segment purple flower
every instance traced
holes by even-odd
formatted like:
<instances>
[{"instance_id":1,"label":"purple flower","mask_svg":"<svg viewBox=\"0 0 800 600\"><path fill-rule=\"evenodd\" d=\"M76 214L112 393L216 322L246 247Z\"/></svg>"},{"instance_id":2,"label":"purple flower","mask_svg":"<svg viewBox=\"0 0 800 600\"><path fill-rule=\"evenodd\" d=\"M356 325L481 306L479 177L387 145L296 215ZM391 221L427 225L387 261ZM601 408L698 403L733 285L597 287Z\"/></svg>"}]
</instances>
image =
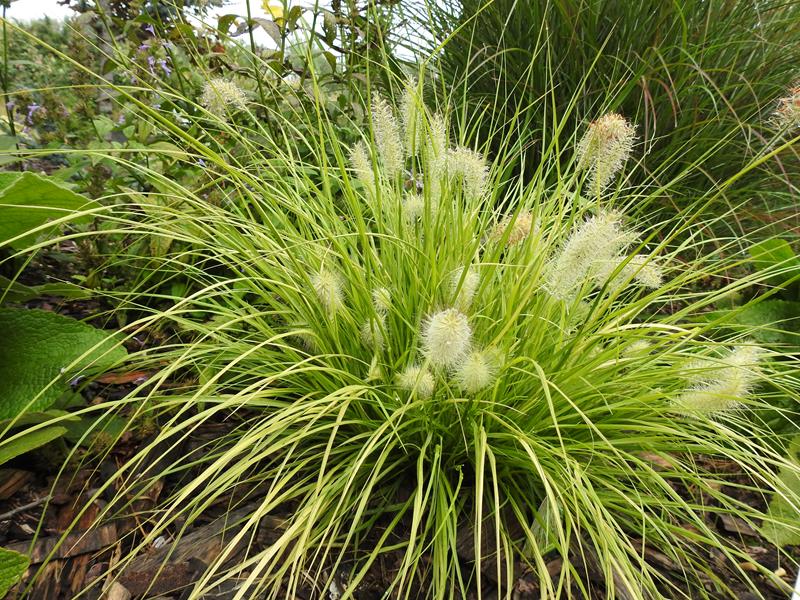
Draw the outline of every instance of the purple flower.
<instances>
[{"instance_id":1,"label":"purple flower","mask_svg":"<svg viewBox=\"0 0 800 600\"><path fill-rule=\"evenodd\" d=\"M137 49L138 52L145 52L150 49L149 48L150 46L146 43L142 43Z\"/></svg>"},{"instance_id":2,"label":"purple flower","mask_svg":"<svg viewBox=\"0 0 800 600\"><path fill-rule=\"evenodd\" d=\"M168 65L168 61L165 59L159 59L158 63L164 72L165 76L169 77L171 74L172 70Z\"/></svg>"},{"instance_id":3,"label":"purple flower","mask_svg":"<svg viewBox=\"0 0 800 600\"><path fill-rule=\"evenodd\" d=\"M156 75L154 68L156 60L152 55L151 55L147 57L147 62L150 73L155 77Z\"/></svg>"},{"instance_id":4,"label":"purple flower","mask_svg":"<svg viewBox=\"0 0 800 600\"><path fill-rule=\"evenodd\" d=\"M5 105L8 112L12 111L15 107L16 105L14 101L12 100L8 100Z\"/></svg>"},{"instance_id":5,"label":"purple flower","mask_svg":"<svg viewBox=\"0 0 800 600\"><path fill-rule=\"evenodd\" d=\"M202 167L206 167L206 162L202 159L204 158L200 158L197 160L197 164Z\"/></svg>"},{"instance_id":6,"label":"purple flower","mask_svg":"<svg viewBox=\"0 0 800 600\"><path fill-rule=\"evenodd\" d=\"M32 121L33 115L42 107L34 102L34 103L29 104L27 108L28 110L26 118L26 123L29 125L33 125L33 119Z\"/></svg>"},{"instance_id":7,"label":"purple flower","mask_svg":"<svg viewBox=\"0 0 800 600\"><path fill-rule=\"evenodd\" d=\"M148 32L152 35L155 36L156 34L154 29L152 25L151 24L147 24L149 25L144 26L144 30Z\"/></svg>"},{"instance_id":8,"label":"purple flower","mask_svg":"<svg viewBox=\"0 0 800 600\"><path fill-rule=\"evenodd\" d=\"M126 120L126 119L124 114L120 114L120 115L117 122L120 126L121 125L125 124Z\"/></svg>"}]
</instances>

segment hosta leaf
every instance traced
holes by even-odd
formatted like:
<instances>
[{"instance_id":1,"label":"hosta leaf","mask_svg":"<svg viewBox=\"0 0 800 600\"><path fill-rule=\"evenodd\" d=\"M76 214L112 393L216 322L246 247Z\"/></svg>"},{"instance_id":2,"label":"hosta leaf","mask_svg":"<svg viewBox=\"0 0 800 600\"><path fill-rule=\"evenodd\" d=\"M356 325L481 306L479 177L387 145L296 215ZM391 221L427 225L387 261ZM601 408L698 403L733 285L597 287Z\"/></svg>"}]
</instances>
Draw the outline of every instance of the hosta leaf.
<instances>
[{"instance_id":1,"label":"hosta leaf","mask_svg":"<svg viewBox=\"0 0 800 600\"><path fill-rule=\"evenodd\" d=\"M26 233L44 225L48 222L80 211L100 207L98 203L59 185L55 181L30 172L0 172L0 247L7 243L14 248L20 249L31 243L34 239L49 230L38 230L31 233ZM87 220L87 215L76 215L73 220L77 222Z\"/></svg>"},{"instance_id":2,"label":"hosta leaf","mask_svg":"<svg viewBox=\"0 0 800 600\"><path fill-rule=\"evenodd\" d=\"M37 310L0 308L0 415L0 419L13 418L22 412L48 410L69 388L69 381L88 367L97 372L124 359L127 353L114 335L69 318L54 313Z\"/></svg>"}]
</instances>

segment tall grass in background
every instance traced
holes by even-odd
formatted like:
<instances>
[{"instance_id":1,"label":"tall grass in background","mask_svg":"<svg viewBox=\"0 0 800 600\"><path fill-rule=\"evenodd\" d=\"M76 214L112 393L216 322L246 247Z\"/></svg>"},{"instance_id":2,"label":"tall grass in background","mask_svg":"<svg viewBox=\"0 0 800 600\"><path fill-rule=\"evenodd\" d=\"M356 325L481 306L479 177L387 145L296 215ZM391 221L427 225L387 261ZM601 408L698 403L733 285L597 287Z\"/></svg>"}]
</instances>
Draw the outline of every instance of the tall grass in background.
<instances>
[{"instance_id":1,"label":"tall grass in background","mask_svg":"<svg viewBox=\"0 0 800 600\"><path fill-rule=\"evenodd\" d=\"M409 15L418 25L433 29L431 48L443 41L437 56L443 88L451 89L465 116L481 115L469 128L470 138L485 141L494 152L503 146L501 134L525 137L529 149L516 171L526 178L537 169L542 154L546 154L554 122L566 122L568 129L580 127L613 109L637 123L641 168L631 175L631 183L662 186L681 176L671 195L659 201L673 213L747 166L776 131L768 121L779 97L800 77L800 1L733 2L717 0L623 2L612 0L448 0L441 2L407 5ZM800 167L796 149L789 149L743 176L718 197L723 206L737 209L728 229L737 234L748 227L783 220L798 225L790 210L798 203L796 183Z\"/></svg>"},{"instance_id":2,"label":"tall grass in background","mask_svg":"<svg viewBox=\"0 0 800 600\"><path fill-rule=\"evenodd\" d=\"M701 316L706 309L752 282L722 277L739 262L737 238L704 238L708 227L727 220L731 213L662 223L629 217L639 206L673 192L666 182L632 194L594 195L630 167L630 123L615 114L574 132L557 112L549 122L559 141L540 148L533 177L506 181L507 172L525 153L528 138L508 138L495 161L486 160L488 145L463 146L471 127L503 130L490 112L465 115L458 87L431 112L422 101L431 84L395 81L399 108L375 96L357 144L345 143L322 107L323 96L311 77L312 111L263 107L230 76L208 81L202 100L171 94L177 116L135 100L129 87L112 85L115 96L174 145L168 154L202 166L208 179L176 181L113 150L101 153L152 185L141 191L109 195L109 231L160 249L147 258L122 253L109 259L115 268L143 272L136 288L108 294L120 311L135 315L125 330L134 337L161 330L165 343L134 354L131 369L156 372L132 397L92 408L157 423L157 433L96 494L118 487L102 518L110 518L169 476L173 483L152 510L138 513L142 532L110 573L115 577L162 536L178 539L210 506L224 501L232 509L255 503L191 591L197 599L223 582L237 582L237 598L292 597L304 585L323 596L343 577L342 598L356 597L368 573L386 560L391 566L384 597L481 598L491 581L500 599L510 597L522 568L532 570L544 597L732 597L731 581L721 581L707 563L711 551L758 596L763 594L746 569L774 577L707 524L706 510L735 515L758 528L764 512L739 500L732 488L766 495L776 488L795 507L800 501L776 476L778 469L799 470L784 457L792 410L774 427L774 406L797 401L793 358L752 344L746 329L733 332ZM228 432L168 465L148 460L219 422ZM665 573L646 559L644 548L658 550L681 567L680 575ZM263 517L281 516L266 545L256 542ZM736 482L713 470L711 458L729 461L739 472ZM693 171L665 159L661 167L691 178ZM184 281L187 295L165 291L164 281ZM588 564L605 576L604 588L590 581ZM558 556L564 565L554 576L547 565ZM719 193L711 187L699 201L711 201ZM135 151L156 157L164 148Z\"/></svg>"}]
</instances>

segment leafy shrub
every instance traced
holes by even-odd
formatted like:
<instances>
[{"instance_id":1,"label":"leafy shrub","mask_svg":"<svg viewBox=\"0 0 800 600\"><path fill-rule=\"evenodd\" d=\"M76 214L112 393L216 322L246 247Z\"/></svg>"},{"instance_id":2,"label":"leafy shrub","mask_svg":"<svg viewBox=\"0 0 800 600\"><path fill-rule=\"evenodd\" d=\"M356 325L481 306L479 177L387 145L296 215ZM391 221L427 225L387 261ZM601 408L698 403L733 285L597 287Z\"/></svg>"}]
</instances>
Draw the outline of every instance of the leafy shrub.
<instances>
[{"instance_id":1,"label":"leafy shrub","mask_svg":"<svg viewBox=\"0 0 800 600\"><path fill-rule=\"evenodd\" d=\"M381 98L372 102L370 133L354 145L342 144L324 113L302 145L314 160L298 150L296 114L279 122L283 136L264 136L257 148L230 123L223 130L252 154L245 168L222 160L197 139L191 144L218 169L220 191L236 202L214 203L180 185L165 188L166 201L148 203L141 225L119 218L131 235L183 240L185 245L155 258L162 273L188 277L195 291L132 325L130 331L168 322L176 333L173 342L140 356L138 368L162 365L139 408L161 416L158 438L121 469L123 475L159 444L174 444L210 420L227 419L236 424L202 454L177 459L169 471L188 475L151 515L149 532L119 568L175 524L178 531L211 504L243 486L257 507L192 591L198 597L226 579L238 579L240 595L291 596L307 579L326 590L343 568L349 596L383 555L394 557L389 596L463 597L489 579L498 582L498 597L510 597L520 562L536 573L545 597L592 594L580 557L592 557L606 578L606 597L703 597L732 594L729 582L709 579L704 552L712 550L759 594L758 587L738 565L750 559L711 528L703 517L709 506L755 525L765 515L737 498L702 457L721 457L734 463L746 481L734 485L763 495L776 485L794 507L799 499L775 474L779 468L798 470L773 447L774 434L758 415L777 395L796 397L796 382L772 364L777 355L703 321L700 312L747 282L736 281L710 291L697 285L724 273L737 241L716 240L720 253L695 257L704 246L699 227L661 228L626 218L623 203L585 202L578 193L585 174L559 170L566 156L544 155L541 179L505 188L514 212L504 215L495 210L502 162L491 166L475 149L452 145L448 115L429 114L418 97L422 86L408 84L399 115ZM255 533L262 516L291 511L272 542L225 567L226 552ZM645 546L659 551L683 568L684 581L672 580L646 559ZM625 164L625 152L610 161L602 144L592 150L612 172ZM551 579L546 562L557 555L565 567ZM120 494L147 493L140 477ZM798 529L785 515L775 523ZM186 372L196 373L197 383L186 383ZM762 387L767 378L781 386Z\"/></svg>"},{"instance_id":2,"label":"leafy shrub","mask_svg":"<svg viewBox=\"0 0 800 600\"><path fill-rule=\"evenodd\" d=\"M74 297L84 297L88 291L70 282L49 283L33 286L23 285L18 280L33 250L62 240L59 229L66 224L86 224L100 209L100 205L47 178L28 172L2 172L0 176L0 272L8 272L13 278L0 276L0 375L0 465L17 456L35 449L70 432L63 421L70 420L73 432L81 428L76 417L72 417L63 409L84 402L71 388L69 383L88 372L110 367L123 360L128 352L120 346L121 339L87 324L50 312L9 307L9 303L20 303L44 295ZM90 431L94 426L84 423Z\"/></svg>"}]
</instances>

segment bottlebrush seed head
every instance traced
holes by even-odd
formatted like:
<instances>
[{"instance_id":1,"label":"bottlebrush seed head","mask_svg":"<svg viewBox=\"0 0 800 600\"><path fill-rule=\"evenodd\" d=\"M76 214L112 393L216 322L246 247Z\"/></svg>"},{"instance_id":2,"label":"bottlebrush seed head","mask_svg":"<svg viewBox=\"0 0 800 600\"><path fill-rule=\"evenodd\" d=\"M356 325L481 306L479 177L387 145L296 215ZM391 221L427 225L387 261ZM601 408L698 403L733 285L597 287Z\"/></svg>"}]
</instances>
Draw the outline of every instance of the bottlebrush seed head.
<instances>
[{"instance_id":1,"label":"bottlebrush seed head","mask_svg":"<svg viewBox=\"0 0 800 600\"><path fill-rule=\"evenodd\" d=\"M349 158L351 166L356 177L369 191L374 193L375 187L375 180L367 146L363 141L358 141L351 149Z\"/></svg>"},{"instance_id":2,"label":"bottlebrush seed head","mask_svg":"<svg viewBox=\"0 0 800 600\"><path fill-rule=\"evenodd\" d=\"M383 331L385 327L385 323L384 319L380 318L378 319L369 319L363 323L360 333L362 342L369 348L376 351L383 349L385 342Z\"/></svg>"},{"instance_id":3,"label":"bottlebrush seed head","mask_svg":"<svg viewBox=\"0 0 800 600\"><path fill-rule=\"evenodd\" d=\"M416 155L420 148L423 137L425 125L425 110L424 105L418 95L418 85L416 79L410 78L406 83L400 106L400 113L404 137L404 142L406 154L408 156Z\"/></svg>"},{"instance_id":4,"label":"bottlebrush seed head","mask_svg":"<svg viewBox=\"0 0 800 600\"><path fill-rule=\"evenodd\" d=\"M398 387L413 393L420 399L426 399L432 397L435 387L435 382L431 373L426 369L420 366L415 365L408 367L401 373L397 377L397 383Z\"/></svg>"},{"instance_id":5,"label":"bottlebrush seed head","mask_svg":"<svg viewBox=\"0 0 800 600\"><path fill-rule=\"evenodd\" d=\"M488 169L485 158L479 153L465 147L458 147L450 150L446 153L446 169L449 176L462 179L464 194L471 199L482 199L487 187Z\"/></svg>"},{"instance_id":6,"label":"bottlebrush seed head","mask_svg":"<svg viewBox=\"0 0 800 600\"><path fill-rule=\"evenodd\" d=\"M464 268L459 268L451 275L450 282L450 290L451 294L454 298L454 305L461 311L466 312L471 305L480 282L480 276L477 270L470 266L465 275Z\"/></svg>"},{"instance_id":7,"label":"bottlebrush seed head","mask_svg":"<svg viewBox=\"0 0 800 600\"><path fill-rule=\"evenodd\" d=\"M595 121L591 122L586 133L577 146L577 170L590 169L590 185L592 190L605 188L614 176L622 167L631 154L636 137L634 127L623 117L616 113L608 113Z\"/></svg>"},{"instance_id":8,"label":"bottlebrush seed head","mask_svg":"<svg viewBox=\"0 0 800 600\"><path fill-rule=\"evenodd\" d=\"M461 362L456 373L456 379L461 389L468 393L475 393L491 385L494 381L496 373L496 367L493 361L483 352L472 352Z\"/></svg>"},{"instance_id":9,"label":"bottlebrush seed head","mask_svg":"<svg viewBox=\"0 0 800 600\"><path fill-rule=\"evenodd\" d=\"M586 281L591 279L595 285L599 280L606 281L610 273L608 269L609 265L617 265L621 259L621 252L636 239L636 234L624 228L620 214L615 212L602 211L574 229L561 249L551 260L548 267L547 288L556 297L566 300L571 298L574 294Z\"/></svg>"},{"instance_id":10,"label":"bottlebrush seed head","mask_svg":"<svg viewBox=\"0 0 800 600\"><path fill-rule=\"evenodd\" d=\"M403 217L407 223L412 225L418 221L424 214L425 208L425 201L423 196L419 194L409 194L404 197L402 204Z\"/></svg>"},{"instance_id":11,"label":"bottlebrush seed head","mask_svg":"<svg viewBox=\"0 0 800 600\"><path fill-rule=\"evenodd\" d=\"M373 306L378 315L383 316L387 315L390 310L392 302L391 301L391 293L387 287L379 287L372 291Z\"/></svg>"},{"instance_id":12,"label":"bottlebrush seed head","mask_svg":"<svg viewBox=\"0 0 800 600\"><path fill-rule=\"evenodd\" d=\"M498 241L506 237L506 246L511 247L515 246L523 242L535 228L532 214L529 212L522 212L514 216L512 215L505 218L495 226L491 234L491 238Z\"/></svg>"},{"instance_id":13,"label":"bottlebrush seed head","mask_svg":"<svg viewBox=\"0 0 800 600\"><path fill-rule=\"evenodd\" d=\"M472 332L466 316L454 307L433 314L424 324L422 334L424 352L430 363L437 367L450 368L457 366L464 358L469 351Z\"/></svg>"},{"instance_id":14,"label":"bottlebrush seed head","mask_svg":"<svg viewBox=\"0 0 800 600\"><path fill-rule=\"evenodd\" d=\"M235 110L242 110L246 108L247 102L247 98L245 92L232 81L222 78L215 78L208 81L204 84L203 91L200 100L202 105L206 107L212 114L223 118L227 116L228 109Z\"/></svg>"},{"instance_id":15,"label":"bottlebrush seed head","mask_svg":"<svg viewBox=\"0 0 800 600\"><path fill-rule=\"evenodd\" d=\"M340 311L344 306L343 286L341 278L339 274L327 269L323 269L312 276L311 281L312 286L321 305L329 312L334 314Z\"/></svg>"},{"instance_id":16,"label":"bottlebrush seed head","mask_svg":"<svg viewBox=\"0 0 800 600\"><path fill-rule=\"evenodd\" d=\"M740 346L731 351L725 358L715 364L710 361L702 362L702 372L694 375L695 384L675 400L675 405L679 412L690 414L713 414L736 409L752 390L759 379L761 370L758 364L764 356L764 350L757 346Z\"/></svg>"},{"instance_id":17,"label":"bottlebrush seed head","mask_svg":"<svg viewBox=\"0 0 800 600\"><path fill-rule=\"evenodd\" d=\"M372 109L372 119L375 141L385 174L389 177L395 177L402 171L404 163L404 152L400 132L400 128L389 104L383 99L377 96L373 98Z\"/></svg>"}]
</instances>

